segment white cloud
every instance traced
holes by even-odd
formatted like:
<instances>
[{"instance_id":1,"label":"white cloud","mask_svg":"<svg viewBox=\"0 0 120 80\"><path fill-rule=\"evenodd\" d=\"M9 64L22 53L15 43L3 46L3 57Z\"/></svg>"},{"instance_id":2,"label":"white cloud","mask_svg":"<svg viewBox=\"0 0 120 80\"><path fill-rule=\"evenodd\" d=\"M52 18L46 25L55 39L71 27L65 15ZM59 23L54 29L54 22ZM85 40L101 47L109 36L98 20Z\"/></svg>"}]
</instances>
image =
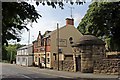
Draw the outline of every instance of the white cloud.
<instances>
[{"instance_id":1,"label":"white cloud","mask_svg":"<svg viewBox=\"0 0 120 80\"><path fill-rule=\"evenodd\" d=\"M46 32L44 31L48 31L47 30L51 31L55 30L57 26L57 24L58 22L60 27L65 23L58 21L57 21L53 19L48 19L40 18L38 21L38 23L33 23L31 28L30 25L30 24L27 26L30 30L30 40L31 42L29 43L32 43L32 41L36 40L39 32L40 30L42 35ZM28 43L28 34L29 34L26 30L22 35L22 40L23 41L19 42L23 44ZM64 22L65 22L65 21L64 20Z\"/></svg>"},{"instance_id":2,"label":"white cloud","mask_svg":"<svg viewBox=\"0 0 120 80\"><path fill-rule=\"evenodd\" d=\"M72 16L74 16L74 19L75 27L77 27L81 20L84 16L83 16L78 13L76 13Z\"/></svg>"}]
</instances>

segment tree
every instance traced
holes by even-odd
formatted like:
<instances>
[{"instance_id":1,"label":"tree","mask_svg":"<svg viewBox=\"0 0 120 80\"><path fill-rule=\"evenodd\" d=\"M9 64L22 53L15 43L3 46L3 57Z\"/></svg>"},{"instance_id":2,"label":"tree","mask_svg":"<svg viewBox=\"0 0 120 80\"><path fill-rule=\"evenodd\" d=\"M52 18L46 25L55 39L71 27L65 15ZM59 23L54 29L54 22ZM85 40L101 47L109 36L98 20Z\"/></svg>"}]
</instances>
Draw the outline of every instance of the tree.
<instances>
[{"instance_id":1,"label":"tree","mask_svg":"<svg viewBox=\"0 0 120 80\"><path fill-rule=\"evenodd\" d=\"M3 59L6 59L6 51L4 45L8 46L8 41L11 40L17 40L19 42L21 38L21 36L20 36L22 32L23 28L24 29L30 30L25 26L30 22L37 22L37 19L40 19L38 18L42 16L36 11L34 6L26 2L2 2L2 51ZM58 2L54 2L51 0L41 0L38 2L36 2L36 5L43 4L43 5L47 4L49 6L53 6L51 7L56 8L57 4L58 4L58 5L62 10L64 5L63 1L64 0L62 0ZM76 0L76 4L83 4L84 1L81 2L80 0ZM66 4L68 2L70 2L71 5L75 4L70 0L66 0Z\"/></svg>"},{"instance_id":2,"label":"tree","mask_svg":"<svg viewBox=\"0 0 120 80\"><path fill-rule=\"evenodd\" d=\"M10 61L15 60L15 57L17 53L16 47L18 46L14 45L8 45L10 46L6 46L7 54L7 60Z\"/></svg>"},{"instance_id":3,"label":"tree","mask_svg":"<svg viewBox=\"0 0 120 80\"><path fill-rule=\"evenodd\" d=\"M2 60L7 60L7 51L5 46L3 44L2 49Z\"/></svg>"},{"instance_id":4,"label":"tree","mask_svg":"<svg viewBox=\"0 0 120 80\"><path fill-rule=\"evenodd\" d=\"M89 8L87 12L81 21L78 27L77 27L79 31L83 34L91 34L100 38L106 41L108 46L109 50L116 50L120 51L120 26L119 27L120 23L120 2L96 2L92 3L89 7Z\"/></svg>"},{"instance_id":5,"label":"tree","mask_svg":"<svg viewBox=\"0 0 120 80\"><path fill-rule=\"evenodd\" d=\"M17 52L17 49L26 45L16 44L10 44L7 46L4 45L3 47L5 47L2 49L6 49L2 51L4 51L4 54L2 56L2 60L7 60L9 62L13 60L15 60Z\"/></svg>"},{"instance_id":6,"label":"tree","mask_svg":"<svg viewBox=\"0 0 120 80\"><path fill-rule=\"evenodd\" d=\"M36 11L34 6L29 4L26 2L2 2L2 17L3 15L2 24L2 45L6 44L7 46L8 44L8 40L12 40L10 39L16 40L17 38L17 41L20 41L21 36L20 35L22 30L25 29L30 30L25 26L29 23L28 22L32 21L30 22L35 22L33 21L37 22L37 19L42 16L36 12L38 11ZM38 2L36 2L36 5L43 4L43 5L47 4L49 6L53 6L51 7L56 8L56 7L58 3L58 5L62 10L64 5L64 4L63 0L58 1L46 0L41 0ZM76 4L83 4L84 0L83 1L77 0L76 0ZM68 3L69 1L72 6L75 3L71 1L73 0L67 0L64 2Z\"/></svg>"},{"instance_id":7,"label":"tree","mask_svg":"<svg viewBox=\"0 0 120 80\"><path fill-rule=\"evenodd\" d=\"M52 8L56 8L57 4L61 9L64 9L64 3L68 3L72 5L76 3L77 5L81 5L81 4L85 3L85 0L75 0L77 1L73 0L39 0L37 3L36 1L36 5L43 4L41 5L46 5L47 3L48 6L52 6Z\"/></svg>"},{"instance_id":8,"label":"tree","mask_svg":"<svg viewBox=\"0 0 120 80\"><path fill-rule=\"evenodd\" d=\"M19 2L3 2L2 5L2 17L3 15L2 24L2 45L6 44L7 46L8 44L8 42L7 41L12 39L15 40L17 39L17 41L20 41L20 36L22 29L26 29L29 30L26 26L28 22L32 21L33 23L34 21L37 22L37 20L41 15L36 12L38 11L36 11L34 6L29 4L25 2L17 3Z\"/></svg>"}]
</instances>

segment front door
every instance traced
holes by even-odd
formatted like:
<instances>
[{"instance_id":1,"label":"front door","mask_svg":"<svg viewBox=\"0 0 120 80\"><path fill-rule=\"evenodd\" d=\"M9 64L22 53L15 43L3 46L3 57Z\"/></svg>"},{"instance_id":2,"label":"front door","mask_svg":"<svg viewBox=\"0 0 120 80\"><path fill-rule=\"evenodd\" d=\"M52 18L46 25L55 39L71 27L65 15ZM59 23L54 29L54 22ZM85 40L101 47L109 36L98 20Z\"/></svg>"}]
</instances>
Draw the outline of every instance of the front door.
<instances>
[{"instance_id":1,"label":"front door","mask_svg":"<svg viewBox=\"0 0 120 80\"><path fill-rule=\"evenodd\" d=\"M81 71L81 59L80 55L76 57L76 71Z\"/></svg>"},{"instance_id":2,"label":"front door","mask_svg":"<svg viewBox=\"0 0 120 80\"><path fill-rule=\"evenodd\" d=\"M38 66L41 67L40 58L38 58Z\"/></svg>"}]
</instances>

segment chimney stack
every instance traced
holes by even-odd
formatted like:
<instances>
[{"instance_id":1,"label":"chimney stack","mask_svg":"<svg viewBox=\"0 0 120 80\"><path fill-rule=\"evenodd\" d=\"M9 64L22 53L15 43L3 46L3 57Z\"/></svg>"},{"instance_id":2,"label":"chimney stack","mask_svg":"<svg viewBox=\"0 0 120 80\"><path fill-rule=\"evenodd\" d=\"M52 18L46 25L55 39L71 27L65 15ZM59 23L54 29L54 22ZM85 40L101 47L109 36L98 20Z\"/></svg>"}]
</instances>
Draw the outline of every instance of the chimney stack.
<instances>
[{"instance_id":1,"label":"chimney stack","mask_svg":"<svg viewBox=\"0 0 120 80\"><path fill-rule=\"evenodd\" d=\"M66 19L66 26L70 25L74 25L74 19L72 18L73 19L67 18Z\"/></svg>"},{"instance_id":2,"label":"chimney stack","mask_svg":"<svg viewBox=\"0 0 120 80\"><path fill-rule=\"evenodd\" d=\"M39 35L41 35L41 31L39 31Z\"/></svg>"}]
</instances>

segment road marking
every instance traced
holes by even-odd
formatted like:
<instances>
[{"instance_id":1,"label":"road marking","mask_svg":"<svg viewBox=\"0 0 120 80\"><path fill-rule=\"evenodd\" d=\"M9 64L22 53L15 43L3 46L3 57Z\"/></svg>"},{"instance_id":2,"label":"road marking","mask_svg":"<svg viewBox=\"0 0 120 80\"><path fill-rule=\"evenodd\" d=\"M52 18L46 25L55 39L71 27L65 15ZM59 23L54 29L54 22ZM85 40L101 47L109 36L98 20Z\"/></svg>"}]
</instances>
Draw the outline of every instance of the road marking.
<instances>
[{"instance_id":1,"label":"road marking","mask_svg":"<svg viewBox=\"0 0 120 80\"><path fill-rule=\"evenodd\" d=\"M31 78L31 77L21 74L22 76L29 79L33 80L35 80Z\"/></svg>"}]
</instances>

